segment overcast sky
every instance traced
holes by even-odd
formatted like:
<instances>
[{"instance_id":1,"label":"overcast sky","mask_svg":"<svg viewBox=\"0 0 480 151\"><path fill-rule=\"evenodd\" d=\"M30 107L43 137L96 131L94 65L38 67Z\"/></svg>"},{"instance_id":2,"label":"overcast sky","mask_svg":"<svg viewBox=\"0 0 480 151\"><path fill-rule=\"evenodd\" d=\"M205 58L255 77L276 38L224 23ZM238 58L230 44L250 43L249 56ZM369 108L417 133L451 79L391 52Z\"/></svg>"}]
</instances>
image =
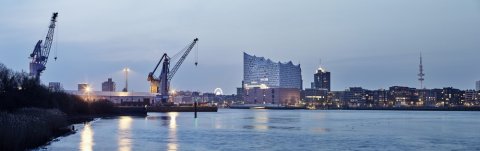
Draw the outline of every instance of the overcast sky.
<instances>
[{"instance_id":1,"label":"overcast sky","mask_svg":"<svg viewBox=\"0 0 480 151\"><path fill-rule=\"evenodd\" d=\"M196 51L190 54L173 79L171 87L177 90L198 90L204 92L211 92L218 87L228 94L235 93L235 88L240 87L243 76L243 52L283 62L290 61L301 64L304 87L309 87L313 79L313 75L321 60L324 68L331 72L332 90L343 90L352 86L361 86L368 89L387 88L394 85L419 87L418 72L419 55L421 51L424 58L425 82L426 88L438 88L450 86L463 89L474 89L474 81L480 80L479 60L480 56L480 0L320 0L303 1L293 0L241 0L237 1L217 0L144 0L140 1L98 0L65 1L1 0L0 5L0 62L17 71L28 71L29 55L37 41L45 38L51 13L58 10L59 14L53 47L47 67L41 78L43 83L54 81L61 82L65 89L76 89L76 84L87 82L92 84L95 90L101 90L101 83L111 76L117 84L117 90L121 90L125 84L121 68L128 67L133 71L129 74L129 90L145 92L149 90L147 75L164 52L173 55L182 49L196 37L199 37L198 50L198 67L194 65ZM58 55L58 61L52 60L54 55Z\"/></svg>"}]
</instances>

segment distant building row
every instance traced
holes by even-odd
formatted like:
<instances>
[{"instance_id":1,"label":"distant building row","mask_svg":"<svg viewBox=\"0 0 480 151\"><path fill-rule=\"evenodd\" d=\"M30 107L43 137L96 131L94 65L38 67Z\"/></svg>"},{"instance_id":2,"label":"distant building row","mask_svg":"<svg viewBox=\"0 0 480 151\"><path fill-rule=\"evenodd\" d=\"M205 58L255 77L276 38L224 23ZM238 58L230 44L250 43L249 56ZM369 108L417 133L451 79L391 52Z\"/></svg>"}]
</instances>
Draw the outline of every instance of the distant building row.
<instances>
[{"instance_id":1,"label":"distant building row","mask_svg":"<svg viewBox=\"0 0 480 151\"><path fill-rule=\"evenodd\" d=\"M307 102L313 103L316 105L327 107L401 107L418 106L441 107L470 106L476 106L480 105L480 91L470 90L461 90L450 87L448 87L441 89L419 89L400 86L392 86L387 90L383 89L375 90L369 90L358 87L352 87L344 91L334 91L330 92L312 89L306 89L303 93L302 98Z\"/></svg>"}]
</instances>

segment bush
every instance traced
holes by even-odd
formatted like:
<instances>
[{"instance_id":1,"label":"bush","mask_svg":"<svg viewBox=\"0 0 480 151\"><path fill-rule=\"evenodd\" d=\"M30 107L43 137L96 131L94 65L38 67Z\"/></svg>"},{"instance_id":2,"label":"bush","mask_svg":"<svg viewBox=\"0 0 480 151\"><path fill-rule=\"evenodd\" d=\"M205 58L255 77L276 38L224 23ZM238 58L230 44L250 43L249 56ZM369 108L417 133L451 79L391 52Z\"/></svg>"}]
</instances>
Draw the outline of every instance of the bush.
<instances>
[{"instance_id":1,"label":"bush","mask_svg":"<svg viewBox=\"0 0 480 151\"><path fill-rule=\"evenodd\" d=\"M0 123L2 123L0 126L0 150L22 150L35 147L41 145L50 140L55 136L57 131L61 128L65 127L68 125L65 114L58 110L50 110L35 108L24 108L11 113L4 112L0 112Z\"/></svg>"}]
</instances>

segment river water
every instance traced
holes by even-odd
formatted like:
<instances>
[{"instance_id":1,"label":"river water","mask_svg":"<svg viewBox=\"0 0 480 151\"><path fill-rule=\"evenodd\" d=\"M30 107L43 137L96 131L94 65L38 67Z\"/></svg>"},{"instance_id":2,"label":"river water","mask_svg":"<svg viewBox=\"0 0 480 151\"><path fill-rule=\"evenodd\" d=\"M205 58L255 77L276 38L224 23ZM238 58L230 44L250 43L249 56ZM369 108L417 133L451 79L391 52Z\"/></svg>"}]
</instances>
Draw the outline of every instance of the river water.
<instances>
[{"instance_id":1,"label":"river water","mask_svg":"<svg viewBox=\"0 0 480 151\"><path fill-rule=\"evenodd\" d=\"M125 116L114 118L103 118L84 124L76 124L77 133L59 138L38 150L79 150L83 151L98 150L118 151L155 150L290 150L480 150L480 112L426 111L359 111L337 110L256 110L234 109L219 109L218 113L198 113L198 119L193 119L193 113L148 113L148 117L135 117Z\"/></svg>"}]
</instances>

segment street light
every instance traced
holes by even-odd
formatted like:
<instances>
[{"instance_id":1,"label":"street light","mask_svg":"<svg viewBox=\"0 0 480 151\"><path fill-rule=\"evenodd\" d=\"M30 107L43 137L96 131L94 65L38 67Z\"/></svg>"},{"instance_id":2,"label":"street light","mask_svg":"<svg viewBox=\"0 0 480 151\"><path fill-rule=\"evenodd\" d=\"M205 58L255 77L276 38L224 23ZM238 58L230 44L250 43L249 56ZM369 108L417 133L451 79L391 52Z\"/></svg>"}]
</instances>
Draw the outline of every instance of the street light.
<instances>
[{"instance_id":1,"label":"street light","mask_svg":"<svg viewBox=\"0 0 480 151\"><path fill-rule=\"evenodd\" d=\"M85 92L87 93L87 101L91 100L90 99L90 95L89 95L91 91L91 88L88 84L85 88Z\"/></svg>"},{"instance_id":2,"label":"street light","mask_svg":"<svg viewBox=\"0 0 480 151\"><path fill-rule=\"evenodd\" d=\"M90 92L91 90L90 86L86 86L85 90L86 92Z\"/></svg>"},{"instance_id":3,"label":"street light","mask_svg":"<svg viewBox=\"0 0 480 151\"><path fill-rule=\"evenodd\" d=\"M171 91L170 89L170 93L172 96L172 98L171 102L175 103L175 100L176 90L172 89Z\"/></svg>"},{"instance_id":4,"label":"street light","mask_svg":"<svg viewBox=\"0 0 480 151\"><path fill-rule=\"evenodd\" d=\"M126 66L123 70L125 73L125 80L126 78L125 83L126 81L125 85L125 89L124 87L123 92L128 92L128 72L131 70L127 67Z\"/></svg>"}]
</instances>

